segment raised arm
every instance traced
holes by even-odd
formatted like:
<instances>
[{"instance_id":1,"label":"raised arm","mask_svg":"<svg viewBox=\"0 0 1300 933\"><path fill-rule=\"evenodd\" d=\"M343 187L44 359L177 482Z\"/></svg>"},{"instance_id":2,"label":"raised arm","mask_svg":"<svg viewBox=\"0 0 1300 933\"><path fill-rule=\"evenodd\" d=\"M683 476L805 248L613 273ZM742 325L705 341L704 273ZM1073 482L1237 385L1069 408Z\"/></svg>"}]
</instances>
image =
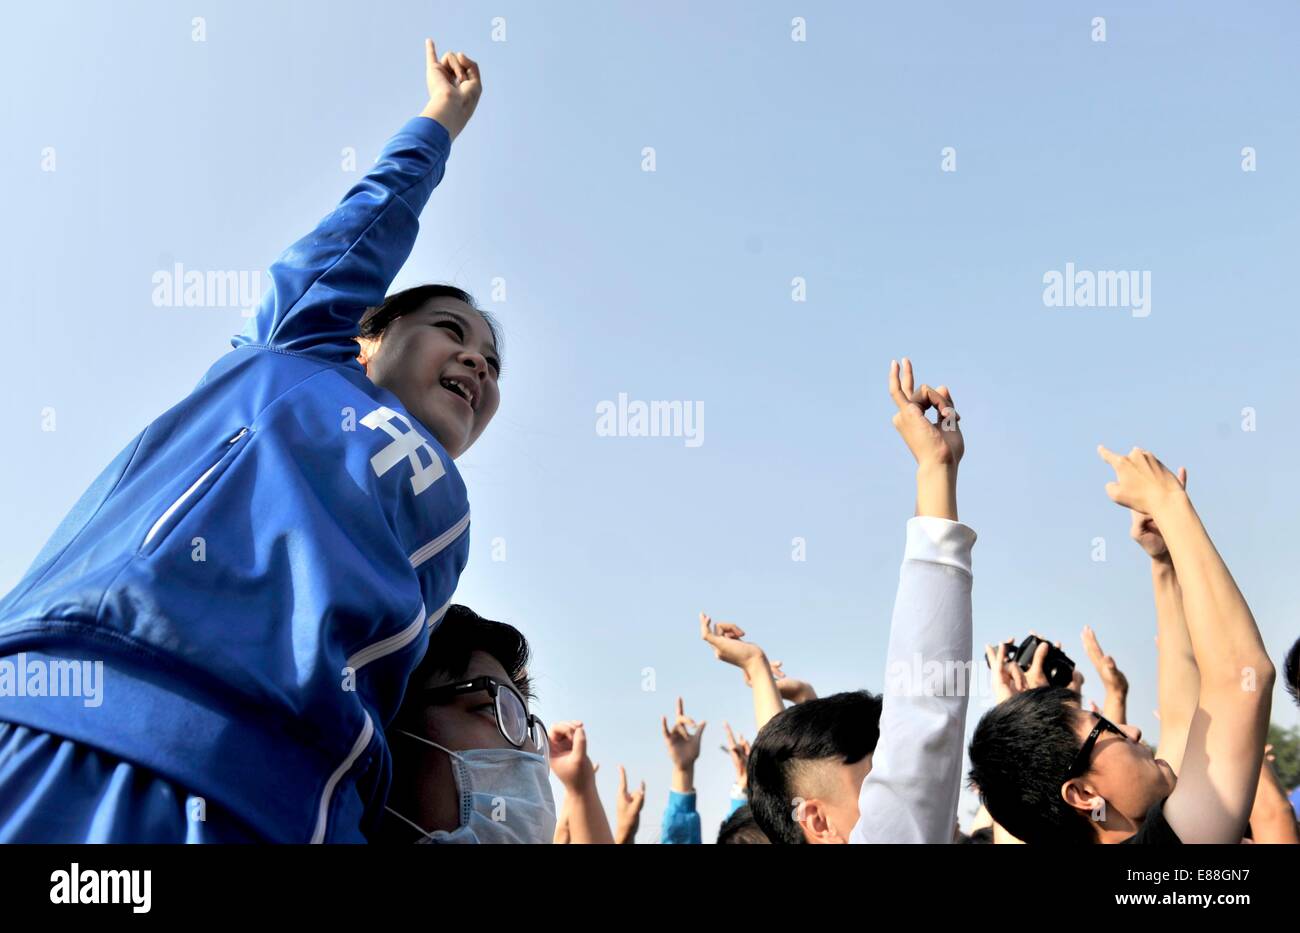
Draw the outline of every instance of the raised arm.
<instances>
[{"instance_id":1,"label":"raised arm","mask_svg":"<svg viewBox=\"0 0 1300 933\"><path fill-rule=\"evenodd\" d=\"M660 844L702 844L702 833L696 802L696 791L693 778L695 765L700 753L702 735L707 723L702 721L697 725L695 720L685 714L683 699L677 697L675 723L670 730L666 717L662 717L663 734L673 771L668 805L662 819Z\"/></svg>"},{"instance_id":2,"label":"raised arm","mask_svg":"<svg viewBox=\"0 0 1300 933\"><path fill-rule=\"evenodd\" d=\"M849 838L852 843L951 843L961 782L965 717L970 683L972 642L970 553L976 534L958 521L956 499L957 469L965 448L951 394L945 387L913 389L912 365L905 358L902 369L894 362L890 372L889 391L898 409L892 420L917 462L917 515L908 522L906 548L891 624L879 741L859 796L859 819ZM938 409L939 423L931 422L924 414L931 407Z\"/></svg>"},{"instance_id":3,"label":"raised arm","mask_svg":"<svg viewBox=\"0 0 1300 933\"><path fill-rule=\"evenodd\" d=\"M1186 625L1199 674L1198 700L1175 789L1165 803L1164 816L1172 829L1184 843L1236 843L1243 834L1256 792L1270 711L1275 672L1248 606L1177 478L1152 453L1136 448L1123 457L1100 446L1099 453L1115 470L1117 480L1106 485L1107 494L1117 503L1151 516L1158 523L1182 589Z\"/></svg>"},{"instance_id":4,"label":"raised arm","mask_svg":"<svg viewBox=\"0 0 1300 933\"><path fill-rule=\"evenodd\" d=\"M441 179L451 143L471 118L482 90L477 65L463 54L448 52L439 62L432 40L426 40L425 61L429 100L423 110L392 137L369 172L311 232L288 248L269 269L273 285L243 332L232 339L232 346L261 345L319 356L337 363L350 363L357 355L356 337L360 320L367 308L378 305L412 249L418 230L418 216Z\"/></svg>"},{"instance_id":5,"label":"raised arm","mask_svg":"<svg viewBox=\"0 0 1300 933\"><path fill-rule=\"evenodd\" d=\"M639 790L629 791L625 767L619 765L619 783L616 801L616 818L614 832L614 844L634 844L639 825L640 815L645 799L646 788L644 780L641 781Z\"/></svg>"},{"instance_id":6,"label":"raised arm","mask_svg":"<svg viewBox=\"0 0 1300 933\"><path fill-rule=\"evenodd\" d=\"M1197 707L1200 679L1183 609L1183 597L1177 574L1159 526L1151 516L1130 509L1131 523L1130 535L1151 559L1151 572L1156 613L1157 638L1158 708L1160 732L1156 757L1165 760L1177 775L1180 771L1191 723ZM1187 470L1180 467L1178 474L1179 484L1186 488Z\"/></svg>"},{"instance_id":7,"label":"raised arm","mask_svg":"<svg viewBox=\"0 0 1300 933\"><path fill-rule=\"evenodd\" d=\"M756 733L774 716L784 709L784 702L773 671L766 654L760 646L743 640L745 633L738 625L728 622L714 622L706 613L700 612L701 637L714 649L716 658L741 669L747 684L751 688L756 724Z\"/></svg>"},{"instance_id":8,"label":"raised arm","mask_svg":"<svg viewBox=\"0 0 1300 933\"><path fill-rule=\"evenodd\" d=\"M1105 691L1103 715L1110 721L1117 724L1127 724L1127 695L1129 687L1127 678L1119 668L1113 657L1103 652L1094 631L1090 626L1085 626L1082 632L1082 639L1087 655L1098 673Z\"/></svg>"},{"instance_id":9,"label":"raised arm","mask_svg":"<svg viewBox=\"0 0 1300 933\"><path fill-rule=\"evenodd\" d=\"M1297 824L1296 815L1273 769L1273 746L1269 745L1265 747L1264 759L1261 766L1258 786L1249 821L1253 842L1261 844L1300 844L1300 828Z\"/></svg>"},{"instance_id":10,"label":"raised arm","mask_svg":"<svg viewBox=\"0 0 1300 933\"><path fill-rule=\"evenodd\" d=\"M564 810L567 816L569 842L573 844L613 844L614 838L597 792L594 767L587 753L587 737L582 722L568 721L552 725L549 732L551 768L564 787L565 795Z\"/></svg>"}]
</instances>

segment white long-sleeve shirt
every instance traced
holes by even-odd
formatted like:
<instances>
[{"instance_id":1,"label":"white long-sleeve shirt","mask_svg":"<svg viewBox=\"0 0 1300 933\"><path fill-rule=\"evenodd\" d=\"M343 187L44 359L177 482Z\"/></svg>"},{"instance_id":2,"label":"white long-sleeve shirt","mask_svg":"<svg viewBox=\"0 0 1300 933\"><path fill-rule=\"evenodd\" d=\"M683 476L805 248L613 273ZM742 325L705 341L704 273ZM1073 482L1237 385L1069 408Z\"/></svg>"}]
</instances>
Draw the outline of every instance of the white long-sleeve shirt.
<instances>
[{"instance_id":1,"label":"white long-sleeve shirt","mask_svg":"<svg viewBox=\"0 0 1300 933\"><path fill-rule=\"evenodd\" d=\"M891 624L879 740L859 797L859 819L850 836L851 843L952 843L962 773L964 735L972 659L971 551L977 535L969 526L945 519L921 516L908 521L906 546Z\"/></svg>"}]
</instances>

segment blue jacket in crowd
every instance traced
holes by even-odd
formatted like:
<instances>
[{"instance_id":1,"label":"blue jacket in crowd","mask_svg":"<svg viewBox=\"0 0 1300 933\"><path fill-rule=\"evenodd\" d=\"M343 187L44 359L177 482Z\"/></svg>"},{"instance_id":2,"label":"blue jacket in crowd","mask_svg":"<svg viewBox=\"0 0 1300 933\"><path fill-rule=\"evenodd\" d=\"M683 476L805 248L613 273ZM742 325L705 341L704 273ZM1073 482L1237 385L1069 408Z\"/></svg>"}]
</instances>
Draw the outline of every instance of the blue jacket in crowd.
<instances>
[{"instance_id":1,"label":"blue jacket in crowd","mask_svg":"<svg viewBox=\"0 0 1300 933\"><path fill-rule=\"evenodd\" d=\"M270 841L362 841L381 811L392 763L382 734L467 561L469 509L464 485L449 455L394 395L371 382L356 359L358 323L366 308L378 305L415 243L420 212L442 176L451 138L437 121L418 116L389 141L372 169L310 234L290 247L270 269L273 286L246 329L187 396L138 434L85 492L0 609L0 656L20 670L62 671L69 691L73 659L104 662L99 705L77 696L23 696L25 683L0 695L0 719L74 739L145 767L227 808Z\"/></svg>"}]
</instances>

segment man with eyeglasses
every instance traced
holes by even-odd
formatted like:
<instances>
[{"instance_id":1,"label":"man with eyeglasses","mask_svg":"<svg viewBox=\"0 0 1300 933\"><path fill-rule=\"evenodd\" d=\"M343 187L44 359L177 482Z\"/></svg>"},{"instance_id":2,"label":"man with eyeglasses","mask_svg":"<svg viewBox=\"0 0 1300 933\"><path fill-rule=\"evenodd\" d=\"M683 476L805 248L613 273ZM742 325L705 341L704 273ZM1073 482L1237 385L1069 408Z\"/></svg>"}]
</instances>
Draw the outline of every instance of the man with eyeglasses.
<instances>
[{"instance_id":1,"label":"man with eyeglasses","mask_svg":"<svg viewBox=\"0 0 1300 933\"><path fill-rule=\"evenodd\" d=\"M393 776L382 822L371 838L383 842L475 843L552 843L556 825L556 808L548 779L552 766L569 794L569 827L573 837L610 832L595 792L594 774L580 723L559 723L550 732L528 708L531 686L527 671L530 647L522 634L510 625L482 618L464 606L452 605L430 638L426 656L410 680L398 714L387 729Z\"/></svg>"},{"instance_id":2,"label":"man with eyeglasses","mask_svg":"<svg viewBox=\"0 0 1300 933\"><path fill-rule=\"evenodd\" d=\"M1135 448L1125 457L1100 447L1099 454L1115 470L1116 480L1105 487L1110 499L1133 510L1143 521L1135 536L1158 534L1173 576L1168 591L1156 588L1162 697L1161 752L1168 748L1175 764L1153 754L1140 740L1141 731L1081 709L1079 694L1065 688L1042 687L1025 691L995 706L981 720L970 743L971 777L994 820L1025 843L1237 843L1242 839L1254 801L1263 754L1275 674L1252 615L1187 496L1184 475L1176 478L1152 453ZM1174 652L1189 651L1195 661L1185 724L1164 715Z\"/></svg>"}]
</instances>

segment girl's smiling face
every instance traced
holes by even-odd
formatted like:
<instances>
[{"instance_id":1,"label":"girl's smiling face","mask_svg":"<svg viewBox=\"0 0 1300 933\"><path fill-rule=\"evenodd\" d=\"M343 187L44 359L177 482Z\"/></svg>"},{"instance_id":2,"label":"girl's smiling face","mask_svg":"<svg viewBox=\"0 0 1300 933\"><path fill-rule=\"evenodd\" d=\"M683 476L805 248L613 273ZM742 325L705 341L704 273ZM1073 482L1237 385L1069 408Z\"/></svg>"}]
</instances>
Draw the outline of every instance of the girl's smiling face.
<instances>
[{"instance_id":1,"label":"girl's smiling face","mask_svg":"<svg viewBox=\"0 0 1300 933\"><path fill-rule=\"evenodd\" d=\"M485 318L469 304L449 296L435 296L418 309L393 319L378 338L362 338L362 360L371 381L396 395L407 410L433 434L452 458L458 457L474 443L495 414L500 402L498 383L500 363L493 333Z\"/></svg>"}]
</instances>

